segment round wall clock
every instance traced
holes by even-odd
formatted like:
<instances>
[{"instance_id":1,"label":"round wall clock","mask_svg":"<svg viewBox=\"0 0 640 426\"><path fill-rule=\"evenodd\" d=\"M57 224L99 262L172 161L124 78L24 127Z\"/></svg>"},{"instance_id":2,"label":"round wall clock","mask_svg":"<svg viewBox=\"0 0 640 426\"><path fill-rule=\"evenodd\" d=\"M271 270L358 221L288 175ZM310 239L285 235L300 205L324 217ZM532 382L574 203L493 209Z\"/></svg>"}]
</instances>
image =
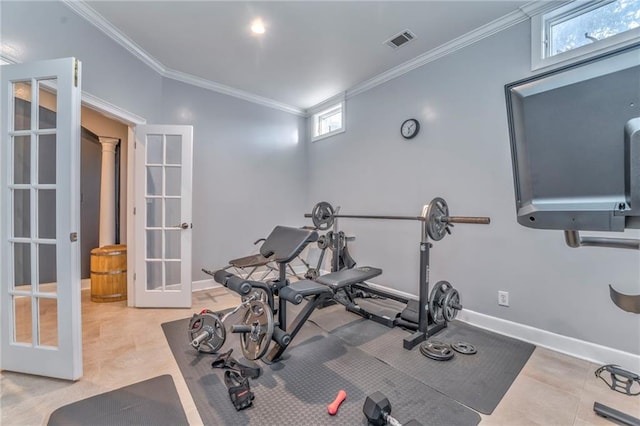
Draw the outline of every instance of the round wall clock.
<instances>
[{"instance_id":1,"label":"round wall clock","mask_svg":"<svg viewBox=\"0 0 640 426\"><path fill-rule=\"evenodd\" d=\"M411 139L415 137L418 133L420 129L420 125L418 120L412 118L404 121L401 126L401 135L406 139Z\"/></svg>"}]
</instances>

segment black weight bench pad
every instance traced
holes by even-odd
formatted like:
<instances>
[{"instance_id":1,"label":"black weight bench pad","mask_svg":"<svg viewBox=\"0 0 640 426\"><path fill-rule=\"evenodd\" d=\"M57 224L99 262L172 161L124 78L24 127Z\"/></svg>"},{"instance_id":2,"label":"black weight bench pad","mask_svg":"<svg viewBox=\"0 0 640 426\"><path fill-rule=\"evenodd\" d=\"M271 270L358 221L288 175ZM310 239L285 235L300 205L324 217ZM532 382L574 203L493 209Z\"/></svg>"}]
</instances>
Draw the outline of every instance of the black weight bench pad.
<instances>
[{"instance_id":1,"label":"black weight bench pad","mask_svg":"<svg viewBox=\"0 0 640 426\"><path fill-rule=\"evenodd\" d=\"M334 272L321 276L316 279L317 282L330 287L335 290L337 290L345 286L363 282L374 277L381 275L382 270L378 268L366 266Z\"/></svg>"},{"instance_id":2,"label":"black weight bench pad","mask_svg":"<svg viewBox=\"0 0 640 426\"><path fill-rule=\"evenodd\" d=\"M260 252L264 257L269 258L272 256L277 263L290 263L309 243L317 241L318 235L316 231L282 226L276 226L261 246Z\"/></svg>"},{"instance_id":3,"label":"black weight bench pad","mask_svg":"<svg viewBox=\"0 0 640 426\"><path fill-rule=\"evenodd\" d=\"M289 288L301 294L303 297L321 294L323 293L332 294L332 291L327 286L314 281L308 280L302 280L291 283L289 286Z\"/></svg>"}]
</instances>

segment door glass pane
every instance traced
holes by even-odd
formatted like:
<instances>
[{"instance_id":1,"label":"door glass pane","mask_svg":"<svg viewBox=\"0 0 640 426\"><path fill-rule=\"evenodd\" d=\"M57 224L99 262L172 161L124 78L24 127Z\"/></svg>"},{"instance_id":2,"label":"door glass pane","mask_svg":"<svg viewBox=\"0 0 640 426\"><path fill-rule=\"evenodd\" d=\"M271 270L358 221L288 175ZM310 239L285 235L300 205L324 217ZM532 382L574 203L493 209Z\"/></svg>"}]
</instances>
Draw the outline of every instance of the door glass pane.
<instances>
[{"instance_id":1,"label":"door glass pane","mask_svg":"<svg viewBox=\"0 0 640 426\"><path fill-rule=\"evenodd\" d=\"M147 159L147 164L163 164L163 144L162 135L147 135L147 145L146 149Z\"/></svg>"},{"instance_id":2,"label":"door glass pane","mask_svg":"<svg viewBox=\"0 0 640 426\"><path fill-rule=\"evenodd\" d=\"M39 118L38 117L39 129L51 129L56 127L56 95L53 88L56 84L56 79L51 79L49 80L43 80L38 82L39 90L39 108L38 112ZM49 88L45 87L48 83Z\"/></svg>"},{"instance_id":3,"label":"door glass pane","mask_svg":"<svg viewBox=\"0 0 640 426\"><path fill-rule=\"evenodd\" d=\"M147 259L162 259L162 231L147 230Z\"/></svg>"},{"instance_id":4,"label":"door glass pane","mask_svg":"<svg viewBox=\"0 0 640 426\"><path fill-rule=\"evenodd\" d=\"M181 135L166 135L166 164L174 164L179 165L181 164L182 144L182 139Z\"/></svg>"},{"instance_id":5,"label":"door glass pane","mask_svg":"<svg viewBox=\"0 0 640 426\"><path fill-rule=\"evenodd\" d=\"M151 290L162 289L162 269L163 263L160 261L156 262L147 262L147 290Z\"/></svg>"},{"instance_id":6,"label":"door glass pane","mask_svg":"<svg viewBox=\"0 0 640 426\"><path fill-rule=\"evenodd\" d=\"M38 197L38 238L45 238L56 239L56 190L41 189L37 191Z\"/></svg>"},{"instance_id":7,"label":"door glass pane","mask_svg":"<svg viewBox=\"0 0 640 426\"><path fill-rule=\"evenodd\" d=\"M23 136L17 136L13 137L13 149L14 157L13 159L14 175L13 183L18 184L30 184L31 159L30 136L25 135Z\"/></svg>"},{"instance_id":8,"label":"door glass pane","mask_svg":"<svg viewBox=\"0 0 640 426\"><path fill-rule=\"evenodd\" d=\"M32 298L29 296L13 296L14 305L15 323L14 322L15 330L14 341L22 343L33 343L32 328Z\"/></svg>"},{"instance_id":9,"label":"door glass pane","mask_svg":"<svg viewBox=\"0 0 640 426\"><path fill-rule=\"evenodd\" d=\"M162 227L162 204L163 200L160 198L147 198L147 227Z\"/></svg>"},{"instance_id":10,"label":"door glass pane","mask_svg":"<svg viewBox=\"0 0 640 426\"><path fill-rule=\"evenodd\" d=\"M182 230L166 230L165 233L165 259L180 259L181 253L181 238Z\"/></svg>"},{"instance_id":11,"label":"door glass pane","mask_svg":"<svg viewBox=\"0 0 640 426\"><path fill-rule=\"evenodd\" d=\"M39 345L51 346L58 347L58 327L57 304L57 299L39 298L37 299L39 312Z\"/></svg>"},{"instance_id":12,"label":"door glass pane","mask_svg":"<svg viewBox=\"0 0 640 426\"><path fill-rule=\"evenodd\" d=\"M169 227L176 226L181 224L181 199L177 198L165 198L165 205L166 209L165 214L165 227Z\"/></svg>"},{"instance_id":13,"label":"door glass pane","mask_svg":"<svg viewBox=\"0 0 640 426\"><path fill-rule=\"evenodd\" d=\"M38 138L38 183L43 184L56 184L56 134L50 135L40 135Z\"/></svg>"},{"instance_id":14,"label":"door glass pane","mask_svg":"<svg viewBox=\"0 0 640 426\"><path fill-rule=\"evenodd\" d=\"M168 286L172 285L171 290L181 290L181 261L173 261L165 263L166 273L166 285Z\"/></svg>"},{"instance_id":15,"label":"door glass pane","mask_svg":"<svg viewBox=\"0 0 640 426\"><path fill-rule=\"evenodd\" d=\"M56 245L52 244L38 244L38 272L39 276L38 283L39 283L38 290L39 292L53 293L57 293L57 284Z\"/></svg>"},{"instance_id":16,"label":"door glass pane","mask_svg":"<svg viewBox=\"0 0 640 426\"><path fill-rule=\"evenodd\" d=\"M29 238L31 234L31 230L30 226L31 222L30 216L31 208L30 189L14 189L13 191L13 236L18 238L22 237Z\"/></svg>"},{"instance_id":17,"label":"door glass pane","mask_svg":"<svg viewBox=\"0 0 640 426\"><path fill-rule=\"evenodd\" d=\"M181 195L181 175L182 171L180 167L165 167L166 179L166 195L171 196L177 196Z\"/></svg>"},{"instance_id":18,"label":"door glass pane","mask_svg":"<svg viewBox=\"0 0 640 426\"><path fill-rule=\"evenodd\" d=\"M162 167L147 167L147 195L162 195Z\"/></svg>"},{"instance_id":19,"label":"door glass pane","mask_svg":"<svg viewBox=\"0 0 640 426\"><path fill-rule=\"evenodd\" d=\"M31 82L19 82L13 83L14 105L15 110L13 126L13 130L29 130L31 127Z\"/></svg>"},{"instance_id":20,"label":"door glass pane","mask_svg":"<svg viewBox=\"0 0 640 426\"><path fill-rule=\"evenodd\" d=\"M31 282L31 245L28 243L13 243L13 248L14 282L15 289L20 290L30 290Z\"/></svg>"}]
</instances>

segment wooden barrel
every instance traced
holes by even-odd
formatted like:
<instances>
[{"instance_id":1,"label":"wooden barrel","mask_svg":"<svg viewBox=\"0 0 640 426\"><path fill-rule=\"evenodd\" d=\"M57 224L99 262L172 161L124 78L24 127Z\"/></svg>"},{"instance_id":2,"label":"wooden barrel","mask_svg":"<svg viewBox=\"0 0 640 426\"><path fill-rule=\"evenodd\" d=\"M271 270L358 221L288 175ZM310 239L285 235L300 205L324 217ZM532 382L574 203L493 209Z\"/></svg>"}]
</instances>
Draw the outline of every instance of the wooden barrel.
<instances>
[{"instance_id":1,"label":"wooden barrel","mask_svg":"<svg viewBox=\"0 0 640 426\"><path fill-rule=\"evenodd\" d=\"M91 260L90 264L91 282L91 300L98 303L122 301L127 299L127 250L126 245L110 245L91 250Z\"/></svg>"}]
</instances>

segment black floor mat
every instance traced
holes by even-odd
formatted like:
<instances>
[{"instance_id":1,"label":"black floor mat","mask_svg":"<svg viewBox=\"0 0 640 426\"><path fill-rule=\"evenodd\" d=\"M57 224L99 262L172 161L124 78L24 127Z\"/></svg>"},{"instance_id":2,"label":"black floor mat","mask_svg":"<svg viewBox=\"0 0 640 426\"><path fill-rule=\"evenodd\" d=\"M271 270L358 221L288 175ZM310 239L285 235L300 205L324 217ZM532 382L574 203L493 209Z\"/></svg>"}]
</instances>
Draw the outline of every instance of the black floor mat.
<instances>
[{"instance_id":1,"label":"black floor mat","mask_svg":"<svg viewBox=\"0 0 640 426\"><path fill-rule=\"evenodd\" d=\"M48 421L48 426L103 425L165 425L169 426L188 425L187 419L173 381L170 375L163 375L118 389L88 398L59 408L52 413Z\"/></svg>"},{"instance_id":2,"label":"black floor mat","mask_svg":"<svg viewBox=\"0 0 640 426\"><path fill-rule=\"evenodd\" d=\"M473 344L479 351L474 355L455 354L451 361L437 361L424 357L417 346L411 351L403 349L402 340L411 333L398 328L390 329L372 321L367 320L347 311L342 306L333 306L314 312L310 319L324 330L412 377L417 379L447 396L483 414L491 414L507 391L535 349L534 345L485 330L454 320L443 330L431 339L451 343L462 341Z\"/></svg>"},{"instance_id":3,"label":"black floor mat","mask_svg":"<svg viewBox=\"0 0 640 426\"><path fill-rule=\"evenodd\" d=\"M343 425L363 425L367 423L362 411L362 407L366 396L376 391L381 391L388 397L392 405L392 414L404 423L415 418L424 425L477 425L481 419L479 415L421 382L381 361L335 336L328 335L312 323L305 324L296 338L293 347L288 348L282 361L271 365L259 363L263 370L263 376L251 381L251 389L255 394L253 407L237 412L231 403L224 383L222 370L211 368L212 355L199 354L189 346L187 334L188 319L162 324L169 344L205 424L228 425L254 424L259 425L301 425L320 424ZM328 416L327 406L341 389L347 391L347 397L336 416ZM234 348L233 356L244 363L237 336L229 335L222 351Z\"/></svg>"}]
</instances>

